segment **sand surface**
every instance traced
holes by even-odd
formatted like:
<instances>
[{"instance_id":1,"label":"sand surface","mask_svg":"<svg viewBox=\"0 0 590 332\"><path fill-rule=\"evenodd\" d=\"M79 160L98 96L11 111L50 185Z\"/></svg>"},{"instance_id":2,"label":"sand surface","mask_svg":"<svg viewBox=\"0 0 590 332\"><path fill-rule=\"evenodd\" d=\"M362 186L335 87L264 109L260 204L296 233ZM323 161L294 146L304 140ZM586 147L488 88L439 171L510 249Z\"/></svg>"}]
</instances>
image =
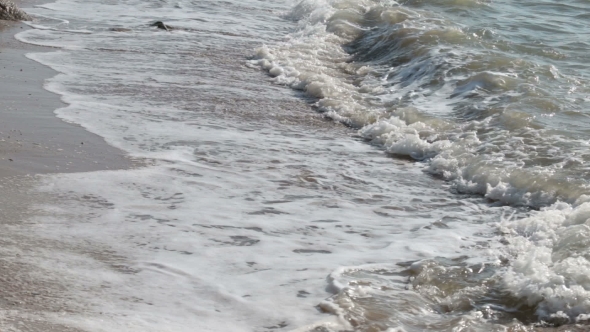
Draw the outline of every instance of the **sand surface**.
<instances>
[{"instance_id":1,"label":"sand surface","mask_svg":"<svg viewBox=\"0 0 590 332\"><path fill-rule=\"evenodd\" d=\"M0 176L7 176L44 173L94 171L104 169L116 169L130 167L132 163L121 151L106 144L102 138L88 132L82 127L62 121L54 115L54 110L66 106L60 101L60 97L43 89L45 79L58 75L55 71L25 57L25 53L50 51L51 49L24 44L14 39L14 34L28 28L24 23L0 22Z\"/></svg>"},{"instance_id":2,"label":"sand surface","mask_svg":"<svg viewBox=\"0 0 590 332\"><path fill-rule=\"evenodd\" d=\"M33 203L39 204L43 197L32 197L29 190L35 181L34 175L44 173L79 172L113 169L129 168L138 163L127 158L123 152L109 145L100 137L89 132L77 125L67 123L55 117L54 110L65 106L59 96L43 89L44 81L59 73L25 57L26 53L51 51L51 49L21 43L14 38L14 34L29 28L25 23L0 21L0 191L0 226L2 230L0 241L0 331L80 331L74 327L53 323L56 317L83 311L68 295L72 287L71 283L63 281L62 276L39 268L36 263L41 260L50 261L55 259L53 253L58 251L77 252L78 248L66 248L64 244L40 239L30 235L29 230L35 226L24 222L34 212ZM110 254L101 254L101 249L96 247L95 259L111 262L114 257ZM21 7L31 6L41 1L17 1Z\"/></svg>"}]
</instances>

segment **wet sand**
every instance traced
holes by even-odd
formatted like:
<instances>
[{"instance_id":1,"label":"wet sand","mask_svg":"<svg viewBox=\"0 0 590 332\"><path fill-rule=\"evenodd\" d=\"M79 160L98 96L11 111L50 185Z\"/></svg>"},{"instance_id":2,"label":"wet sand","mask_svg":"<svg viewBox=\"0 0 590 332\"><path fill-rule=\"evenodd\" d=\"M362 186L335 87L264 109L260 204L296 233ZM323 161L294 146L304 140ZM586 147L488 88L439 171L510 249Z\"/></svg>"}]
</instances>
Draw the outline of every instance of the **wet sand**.
<instances>
[{"instance_id":1,"label":"wet sand","mask_svg":"<svg viewBox=\"0 0 590 332\"><path fill-rule=\"evenodd\" d=\"M44 81L59 73L25 57L26 53L51 51L51 49L21 43L14 38L14 34L29 28L25 23L0 21L0 191L0 226L2 230L0 241L0 331L82 331L74 327L53 322L58 318L84 311L68 295L76 282L64 282L64 276L39 267L39 262L57 262L54 253L59 252L77 253L79 248L66 248L65 244L38 238L29 234L34 224L24 222L34 211L34 204L41 204L44 198L31 196L30 189L35 181L34 174L92 171L129 168L139 163L128 158L122 151L107 144L102 138L87 131L78 125L66 123L55 116L54 110L66 106L58 96L43 89ZM95 259L109 265L118 259L110 253L103 252L100 248L94 248ZM16 2L21 7L31 6L41 1Z\"/></svg>"},{"instance_id":2,"label":"wet sand","mask_svg":"<svg viewBox=\"0 0 590 332\"><path fill-rule=\"evenodd\" d=\"M90 133L80 126L64 122L55 116L54 110L66 106L57 95L43 89L44 80L59 74L53 70L25 57L25 53L50 51L52 49L20 43L13 36L27 27L24 23L0 21L0 101L0 173L0 177L5 176L46 173L93 171L107 169L118 169L130 167L132 163L121 151L108 145L101 137Z\"/></svg>"}]
</instances>

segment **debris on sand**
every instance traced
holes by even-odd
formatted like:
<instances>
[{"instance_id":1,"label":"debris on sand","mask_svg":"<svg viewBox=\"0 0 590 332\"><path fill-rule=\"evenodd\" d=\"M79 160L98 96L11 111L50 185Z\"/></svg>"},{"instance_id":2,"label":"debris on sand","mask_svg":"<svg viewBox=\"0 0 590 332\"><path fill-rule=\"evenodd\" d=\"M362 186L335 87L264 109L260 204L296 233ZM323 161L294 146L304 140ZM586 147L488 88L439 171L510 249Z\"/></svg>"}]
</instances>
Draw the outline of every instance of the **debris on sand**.
<instances>
[{"instance_id":1,"label":"debris on sand","mask_svg":"<svg viewBox=\"0 0 590 332\"><path fill-rule=\"evenodd\" d=\"M26 13L18 8L13 2L5 0L0 0L0 20L21 21L30 21L31 17Z\"/></svg>"}]
</instances>

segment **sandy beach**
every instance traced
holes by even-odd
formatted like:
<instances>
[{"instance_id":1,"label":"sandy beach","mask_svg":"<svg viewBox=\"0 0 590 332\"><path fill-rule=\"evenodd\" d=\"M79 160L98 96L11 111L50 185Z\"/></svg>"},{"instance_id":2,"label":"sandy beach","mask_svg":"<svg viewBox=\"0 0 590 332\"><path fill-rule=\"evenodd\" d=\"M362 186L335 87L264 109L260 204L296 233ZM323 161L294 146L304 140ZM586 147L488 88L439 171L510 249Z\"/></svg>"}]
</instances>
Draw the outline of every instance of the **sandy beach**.
<instances>
[{"instance_id":1,"label":"sandy beach","mask_svg":"<svg viewBox=\"0 0 590 332\"><path fill-rule=\"evenodd\" d=\"M36 174L90 171L127 168L134 164L123 152L106 144L102 138L90 133L80 126L64 122L55 116L53 111L65 105L58 96L43 89L44 80L58 74L49 68L27 58L26 53L48 51L46 48L21 43L14 38L15 34L29 28L25 23L0 21L0 123L0 186L4 193L0 199L0 224L3 230L0 240L0 331L79 331L75 328L52 323L42 318L46 314L63 315L74 310L66 293L72 286L63 282L62 276L49 273L38 266L35 261L51 261L52 253L58 250L77 250L73 248L64 248L62 244L43 240L29 236L28 230L35 225L22 223L32 212L32 204L40 202L27 191ZM33 2L18 2L22 6L32 6Z\"/></svg>"},{"instance_id":2,"label":"sandy beach","mask_svg":"<svg viewBox=\"0 0 590 332\"><path fill-rule=\"evenodd\" d=\"M22 43L14 39L14 34L28 28L24 23L2 22L0 33L0 101L0 115L3 119L0 123L0 176L22 175L44 173L89 171L105 169L127 168L130 164L122 152L106 144L101 137L91 134L79 126L67 123L55 117L54 110L65 106L58 96L43 89L44 80L56 75L55 71L25 57L25 53L42 52L47 49Z\"/></svg>"}]
</instances>

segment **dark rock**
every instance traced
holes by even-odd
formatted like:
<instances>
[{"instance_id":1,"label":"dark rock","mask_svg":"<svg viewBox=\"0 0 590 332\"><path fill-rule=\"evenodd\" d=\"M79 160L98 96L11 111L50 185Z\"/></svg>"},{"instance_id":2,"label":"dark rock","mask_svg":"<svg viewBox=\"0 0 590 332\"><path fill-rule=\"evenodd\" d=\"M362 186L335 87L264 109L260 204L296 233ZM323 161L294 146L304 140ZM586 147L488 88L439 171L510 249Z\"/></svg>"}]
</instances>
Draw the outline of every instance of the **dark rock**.
<instances>
[{"instance_id":1,"label":"dark rock","mask_svg":"<svg viewBox=\"0 0 590 332\"><path fill-rule=\"evenodd\" d=\"M0 0L0 20L21 21L29 21L33 19L23 11L18 8L15 4L10 1L4 0Z\"/></svg>"},{"instance_id":2,"label":"dark rock","mask_svg":"<svg viewBox=\"0 0 590 332\"><path fill-rule=\"evenodd\" d=\"M158 21L154 23L150 26L154 26L160 29L167 30L168 32L171 28L163 23L164 22Z\"/></svg>"}]
</instances>

